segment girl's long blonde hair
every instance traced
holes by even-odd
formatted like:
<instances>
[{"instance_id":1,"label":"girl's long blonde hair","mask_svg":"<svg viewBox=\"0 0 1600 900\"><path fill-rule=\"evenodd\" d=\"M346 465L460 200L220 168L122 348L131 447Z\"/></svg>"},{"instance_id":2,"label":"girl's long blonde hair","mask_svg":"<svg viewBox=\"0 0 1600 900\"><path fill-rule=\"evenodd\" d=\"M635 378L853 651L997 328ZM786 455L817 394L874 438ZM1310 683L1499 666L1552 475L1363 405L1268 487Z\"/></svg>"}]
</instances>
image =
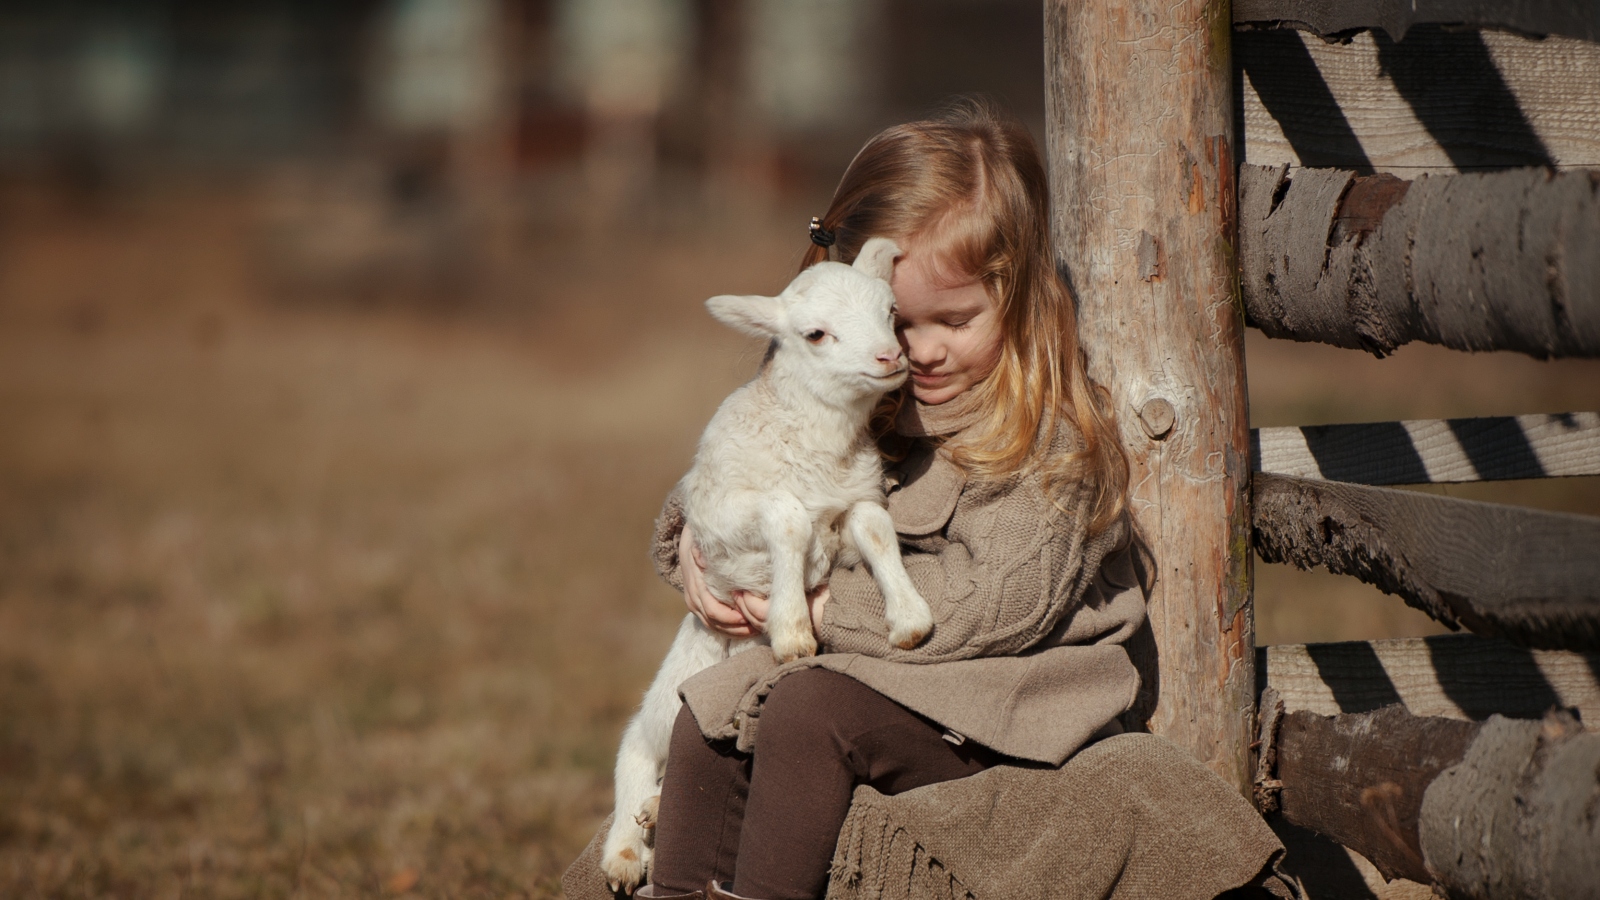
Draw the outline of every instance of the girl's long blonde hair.
<instances>
[{"instance_id":1,"label":"girl's long blonde hair","mask_svg":"<svg viewBox=\"0 0 1600 900\"><path fill-rule=\"evenodd\" d=\"M1048 491L1079 480L1093 490L1091 531L1100 531L1125 511L1129 467L1105 390L1089 380L1078 339L1075 300L1056 270L1048 229L1048 184L1038 149L1024 125L985 101L966 99L931 118L890 127L871 139L848 166L821 224L835 236L838 259L850 263L868 238L880 235L927 250L948 268L942 275L955 284L981 279L999 307L1001 348L995 371L970 390L980 392L978 407L988 412L949 449L955 462L975 476L1000 478L1026 471L1041 471ZM1082 445L1067 454L1048 453L1062 418L1076 426ZM827 248L812 245L801 268L827 259Z\"/></svg>"}]
</instances>

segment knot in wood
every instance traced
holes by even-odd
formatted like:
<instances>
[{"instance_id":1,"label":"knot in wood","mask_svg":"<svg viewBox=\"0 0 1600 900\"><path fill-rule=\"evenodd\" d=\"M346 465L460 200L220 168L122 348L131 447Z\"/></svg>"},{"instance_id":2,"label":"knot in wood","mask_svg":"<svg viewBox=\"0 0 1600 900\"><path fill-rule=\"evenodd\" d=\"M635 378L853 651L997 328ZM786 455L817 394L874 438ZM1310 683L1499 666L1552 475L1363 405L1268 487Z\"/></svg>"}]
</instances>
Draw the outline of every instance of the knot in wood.
<instances>
[{"instance_id":1,"label":"knot in wood","mask_svg":"<svg viewBox=\"0 0 1600 900\"><path fill-rule=\"evenodd\" d=\"M1164 440L1172 431L1176 418L1176 411L1170 402L1163 398L1155 397L1146 401L1139 410L1138 415L1144 432L1153 440Z\"/></svg>"}]
</instances>

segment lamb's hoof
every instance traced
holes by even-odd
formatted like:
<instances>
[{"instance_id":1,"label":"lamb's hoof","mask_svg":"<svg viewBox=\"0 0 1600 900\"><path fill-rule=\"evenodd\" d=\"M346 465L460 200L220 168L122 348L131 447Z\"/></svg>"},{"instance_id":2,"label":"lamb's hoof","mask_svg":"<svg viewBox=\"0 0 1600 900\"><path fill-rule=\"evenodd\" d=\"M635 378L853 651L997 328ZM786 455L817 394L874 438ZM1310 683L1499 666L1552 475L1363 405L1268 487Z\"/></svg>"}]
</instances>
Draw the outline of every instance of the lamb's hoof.
<instances>
[{"instance_id":1,"label":"lamb's hoof","mask_svg":"<svg viewBox=\"0 0 1600 900\"><path fill-rule=\"evenodd\" d=\"M660 798L657 794L645 801L635 819L638 825L648 833L654 830L659 812Z\"/></svg>"},{"instance_id":2,"label":"lamb's hoof","mask_svg":"<svg viewBox=\"0 0 1600 900\"><path fill-rule=\"evenodd\" d=\"M907 604L910 608L908 612L903 608L889 616L890 631L888 636L890 643L901 649L908 650L917 646L930 634L934 626L932 614L926 603L917 596L915 604Z\"/></svg>"},{"instance_id":3,"label":"lamb's hoof","mask_svg":"<svg viewBox=\"0 0 1600 900\"><path fill-rule=\"evenodd\" d=\"M808 630L799 635L786 639L774 638L772 642L772 651L776 660L781 663L788 663L797 659L816 655L817 645L815 638Z\"/></svg>"},{"instance_id":4,"label":"lamb's hoof","mask_svg":"<svg viewBox=\"0 0 1600 900\"><path fill-rule=\"evenodd\" d=\"M625 847L613 853L606 854L601 860L600 867L613 893L620 891L631 896L644 879L646 872L646 865L639 851L631 847Z\"/></svg>"},{"instance_id":5,"label":"lamb's hoof","mask_svg":"<svg viewBox=\"0 0 1600 900\"><path fill-rule=\"evenodd\" d=\"M900 649L909 650L917 646L931 633L932 627L931 623L926 625L896 627L890 631L889 639L892 644Z\"/></svg>"},{"instance_id":6,"label":"lamb's hoof","mask_svg":"<svg viewBox=\"0 0 1600 900\"><path fill-rule=\"evenodd\" d=\"M621 891L630 895L646 880L653 852L650 846L653 833L644 831L628 818L614 821L603 848L600 868L612 892Z\"/></svg>"}]
</instances>

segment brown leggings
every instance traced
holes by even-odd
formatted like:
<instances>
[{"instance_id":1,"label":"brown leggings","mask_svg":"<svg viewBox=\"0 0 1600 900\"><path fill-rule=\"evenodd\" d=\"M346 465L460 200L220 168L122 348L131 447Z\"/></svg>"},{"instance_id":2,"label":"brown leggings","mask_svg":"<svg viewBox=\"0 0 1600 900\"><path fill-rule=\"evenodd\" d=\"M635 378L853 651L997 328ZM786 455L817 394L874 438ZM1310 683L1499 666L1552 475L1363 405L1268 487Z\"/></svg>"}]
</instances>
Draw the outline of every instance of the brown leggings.
<instances>
[{"instance_id":1,"label":"brown leggings","mask_svg":"<svg viewBox=\"0 0 1600 900\"><path fill-rule=\"evenodd\" d=\"M767 697L761 712L759 745L755 755L740 753L728 742L705 740L687 706L676 721L662 788L652 881L664 890L684 892L702 889L709 880L733 881L732 891L742 896L764 900L810 900L823 896L834 849L856 786L866 784L887 795L977 773L1002 760L1001 756L969 742L958 746L943 739L945 730L849 677L815 667L784 677Z\"/></svg>"}]
</instances>

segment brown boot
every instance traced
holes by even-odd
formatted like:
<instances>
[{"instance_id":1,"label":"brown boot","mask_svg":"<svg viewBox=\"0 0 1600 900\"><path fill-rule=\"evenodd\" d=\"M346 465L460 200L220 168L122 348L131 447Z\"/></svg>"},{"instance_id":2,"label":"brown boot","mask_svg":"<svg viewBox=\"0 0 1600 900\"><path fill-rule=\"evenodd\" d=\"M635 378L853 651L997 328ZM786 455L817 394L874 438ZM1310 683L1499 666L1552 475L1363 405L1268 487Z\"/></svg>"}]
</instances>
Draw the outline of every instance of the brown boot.
<instances>
[{"instance_id":1,"label":"brown boot","mask_svg":"<svg viewBox=\"0 0 1600 900\"><path fill-rule=\"evenodd\" d=\"M704 893L700 891L694 891L685 893L677 892L671 892L652 883L640 887L633 896L642 900L704 900Z\"/></svg>"},{"instance_id":2,"label":"brown boot","mask_svg":"<svg viewBox=\"0 0 1600 900\"><path fill-rule=\"evenodd\" d=\"M731 884L726 882L721 884L711 880L704 891L706 900L755 900L755 898L748 898L732 893Z\"/></svg>"}]
</instances>

